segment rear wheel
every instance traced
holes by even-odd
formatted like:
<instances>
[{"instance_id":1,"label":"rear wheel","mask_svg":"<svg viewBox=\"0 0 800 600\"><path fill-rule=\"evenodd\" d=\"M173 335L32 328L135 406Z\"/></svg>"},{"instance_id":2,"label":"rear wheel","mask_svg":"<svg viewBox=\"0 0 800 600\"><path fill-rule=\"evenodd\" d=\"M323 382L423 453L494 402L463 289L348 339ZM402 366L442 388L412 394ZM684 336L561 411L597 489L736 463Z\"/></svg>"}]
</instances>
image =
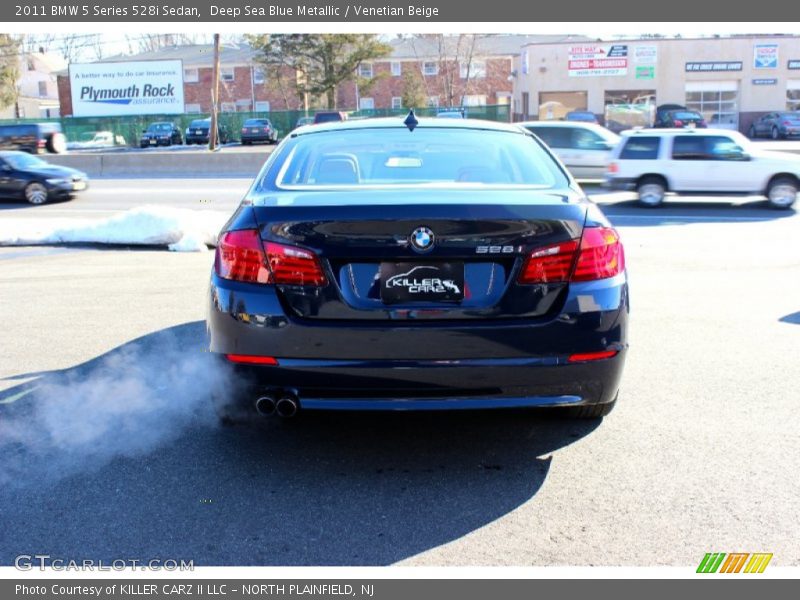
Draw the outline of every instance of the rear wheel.
<instances>
[{"instance_id":1,"label":"rear wheel","mask_svg":"<svg viewBox=\"0 0 800 600\"><path fill-rule=\"evenodd\" d=\"M30 204L39 205L46 203L48 196L47 188L43 184L36 182L32 182L25 187L24 194L26 199Z\"/></svg>"},{"instance_id":2,"label":"rear wheel","mask_svg":"<svg viewBox=\"0 0 800 600\"><path fill-rule=\"evenodd\" d=\"M772 130L771 131L771 136L773 140L777 140L781 138L780 133L777 127L773 126Z\"/></svg>"},{"instance_id":3,"label":"rear wheel","mask_svg":"<svg viewBox=\"0 0 800 600\"><path fill-rule=\"evenodd\" d=\"M665 181L658 177L645 177L638 182L636 189L639 201L642 205L653 208L662 204L666 193L666 188Z\"/></svg>"},{"instance_id":4,"label":"rear wheel","mask_svg":"<svg viewBox=\"0 0 800 600\"><path fill-rule=\"evenodd\" d=\"M770 182L767 192L767 196L770 206L777 209L788 209L795 203L798 192L798 181L789 177L779 177Z\"/></svg>"},{"instance_id":5,"label":"rear wheel","mask_svg":"<svg viewBox=\"0 0 800 600\"><path fill-rule=\"evenodd\" d=\"M748 137L752 139L755 139L756 137L756 130L754 126L755 125L751 125L749 129Z\"/></svg>"}]
</instances>

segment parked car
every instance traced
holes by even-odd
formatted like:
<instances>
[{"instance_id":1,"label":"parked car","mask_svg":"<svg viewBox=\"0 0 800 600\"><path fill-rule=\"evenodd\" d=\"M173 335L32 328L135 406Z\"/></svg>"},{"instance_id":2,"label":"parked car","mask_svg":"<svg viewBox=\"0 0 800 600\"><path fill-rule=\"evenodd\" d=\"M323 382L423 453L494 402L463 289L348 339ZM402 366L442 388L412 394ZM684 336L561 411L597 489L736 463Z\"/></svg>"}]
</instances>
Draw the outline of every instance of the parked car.
<instances>
[{"instance_id":1,"label":"parked car","mask_svg":"<svg viewBox=\"0 0 800 600\"><path fill-rule=\"evenodd\" d=\"M437 113L436 116L438 118L448 118L461 119L466 118L465 111L464 109L448 109Z\"/></svg>"},{"instance_id":2,"label":"parked car","mask_svg":"<svg viewBox=\"0 0 800 600\"><path fill-rule=\"evenodd\" d=\"M90 132L83 134L79 140L67 143L67 149L71 150L96 149L117 146L126 146L125 138L121 135L115 135L110 131L100 131L96 132Z\"/></svg>"},{"instance_id":3,"label":"parked car","mask_svg":"<svg viewBox=\"0 0 800 600\"><path fill-rule=\"evenodd\" d=\"M248 145L257 142L266 142L270 144L276 143L278 139L278 133L269 119L261 118L255 118L251 119L247 119L243 124L241 132L241 144Z\"/></svg>"},{"instance_id":4,"label":"parked car","mask_svg":"<svg viewBox=\"0 0 800 600\"><path fill-rule=\"evenodd\" d=\"M144 130L140 139L140 148L159 146L170 146L174 144L179 145L183 143L183 139L180 130L176 124L171 122L157 122L151 124Z\"/></svg>"},{"instance_id":5,"label":"parked car","mask_svg":"<svg viewBox=\"0 0 800 600\"><path fill-rule=\"evenodd\" d=\"M62 153L66 151L66 139L61 130L60 123L29 123L7 124L0 125L0 150L17 150L35 154L47 152L54 153Z\"/></svg>"},{"instance_id":6,"label":"parked car","mask_svg":"<svg viewBox=\"0 0 800 600\"><path fill-rule=\"evenodd\" d=\"M347 120L347 114L343 112L337 111L323 111L315 114L313 118L313 123L316 124L331 122L339 122Z\"/></svg>"},{"instance_id":7,"label":"parked car","mask_svg":"<svg viewBox=\"0 0 800 600\"><path fill-rule=\"evenodd\" d=\"M673 104L664 104L657 106L654 117L653 126L657 128L664 127L665 119L668 112L676 110L687 110L686 106L672 103Z\"/></svg>"},{"instance_id":8,"label":"parked car","mask_svg":"<svg viewBox=\"0 0 800 600\"><path fill-rule=\"evenodd\" d=\"M572 121L592 123L599 123L595 114L589 111L571 111L565 115L565 121Z\"/></svg>"},{"instance_id":9,"label":"parked car","mask_svg":"<svg viewBox=\"0 0 800 600\"><path fill-rule=\"evenodd\" d=\"M707 126L704 118L700 112L681 109L664 112L659 127L664 128L706 128Z\"/></svg>"},{"instance_id":10,"label":"parked car","mask_svg":"<svg viewBox=\"0 0 800 600\"><path fill-rule=\"evenodd\" d=\"M539 139L516 125L476 121L394 117L303 127L285 140L262 169L242 203L220 233L211 279L207 321L211 353L234 375L237 386L215 396L221 417L228 420L256 414L289 417L302 410L434 410L462 408L560 407L578 418L608 415L616 400L627 348L628 290L622 245L615 230Z\"/></svg>"},{"instance_id":11,"label":"parked car","mask_svg":"<svg viewBox=\"0 0 800 600\"><path fill-rule=\"evenodd\" d=\"M796 136L800 136L800 111L795 111L791 112L775 112L769 113L755 120L749 129L749 137L754 138L764 136L777 140Z\"/></svg>"},{"instance_id":12,"label":"parked car","mask_svg":"<svg viewBox=\"0 0 800 600\"><path fill-rule=\"evenodd\" d=\"M611 151L620 139L618 135L597 124L574 121L532 121L520 123L522 127L535 134L558 156L573 176L579 179L603 179L610 159Z\"/></svg>"},{"instance_id":13,"label":"parked car","mask_svg":"<svg viewBox=\"0 0 800 600\"><path fill-rule=\"evenodd\" d=\"M209 135L211 124L210 118L193 120L186 129L185 134L185 142L187 145L198 144L203 145L209 143ZM218 122L217 127L218 134L217 139L218 143L222 144L226 144L230 142L230 133L227 127Z\"/></svg>"},{"instance_id":14,"label":"parked car","mask_svg":"<svg viewBox=\"0 0 800 600\"><path fill-rule=\"evenodd\" d=\"M2 151L0 155L0 196L24 199L32 204L37 205L43 204L49 200L68 198L88 187L88 176L84 173L75 169L50 164L40 158L21 151Z\"/></svg>"},{"instance_id":15,"label":"parked car","mask_svg":"<svg viewBox=\"0 0 800 600\"><path fill-rule=\"evenodd\" d=\"M306 116L302 117L300 117L297 121L295 125L295 128L307 125L310 125L314 123L314 117Z\"/></svg>"},{"instance_id":16,"label":"parked car","mask_svg":"<svg viewBox=\"0 0 800 600\"><path fill-rule=\"evenodd\" d=\"M720 129L687 130L665 129L652 129L624 132L620 143L613 152L606 177L606 185L611 188L636 190L641 204L650 207L660 206L668 192L680 194L764 194L773 208L788 209L794 204L800 187L800 156L762 150L738 132Z\"/></svg>"}]
</instances>

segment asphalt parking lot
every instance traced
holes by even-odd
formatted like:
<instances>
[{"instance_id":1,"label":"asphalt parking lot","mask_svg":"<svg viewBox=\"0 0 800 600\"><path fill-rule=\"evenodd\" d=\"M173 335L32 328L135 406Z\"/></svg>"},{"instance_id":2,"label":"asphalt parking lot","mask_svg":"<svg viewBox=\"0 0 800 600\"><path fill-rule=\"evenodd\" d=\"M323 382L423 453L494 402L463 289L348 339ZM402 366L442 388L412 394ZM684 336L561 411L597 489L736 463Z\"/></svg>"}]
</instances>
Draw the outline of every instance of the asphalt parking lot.
<instances>
[{"instance_id":1,"label":"asphalt parking lot","mask_svg":"<svg viewBox=\"0 0 800 600\"><path fill-rule=\"evenodd\" d=\"M800 214L770 210L760 199L673 200L660 210L640 209L625 194L605 195L594 195L619 230L626 248L632 299L630 348L619 405L603 422L572 422L544 414L522 412L366 415L310 414L292 421L266 420L249 426L221 427L208 404L209 389L225 383L209 368L204 350L204 296L213 253L171 253L150 247L0 247L0 532L0 564L10 565L18 554L44 553L70 559L184 558L201 565L673 565L694 568L706 552L772 552L774 565L800 565L800 525L798 521L800 442L796 426L800 376ZM102 217L145 202L231 211L247 186L247 180L153 181L99 180L77 201L33 208L10 202L0 203L0 218Z\"/></svg>"}]
</instances>

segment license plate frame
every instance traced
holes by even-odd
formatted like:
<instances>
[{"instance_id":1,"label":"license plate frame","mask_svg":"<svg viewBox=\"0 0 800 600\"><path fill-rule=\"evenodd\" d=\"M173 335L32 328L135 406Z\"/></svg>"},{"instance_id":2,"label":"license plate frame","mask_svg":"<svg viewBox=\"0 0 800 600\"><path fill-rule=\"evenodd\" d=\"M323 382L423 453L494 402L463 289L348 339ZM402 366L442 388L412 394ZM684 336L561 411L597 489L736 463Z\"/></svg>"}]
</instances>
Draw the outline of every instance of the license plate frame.
<instances>
[{"instance_id":1,"label":"license plate frame","mask_svg":"<svg viewBox=\"0 0 800 600\"><path fill-rule=\"evenodd\" d=\"M464 287L465 267L462 261L432 261L428 262L381 262L379 269L380 297L382 302L387 305L414 303L439 304L441 303L458 304L464 300Z\"/></svg>"}]
</instances>

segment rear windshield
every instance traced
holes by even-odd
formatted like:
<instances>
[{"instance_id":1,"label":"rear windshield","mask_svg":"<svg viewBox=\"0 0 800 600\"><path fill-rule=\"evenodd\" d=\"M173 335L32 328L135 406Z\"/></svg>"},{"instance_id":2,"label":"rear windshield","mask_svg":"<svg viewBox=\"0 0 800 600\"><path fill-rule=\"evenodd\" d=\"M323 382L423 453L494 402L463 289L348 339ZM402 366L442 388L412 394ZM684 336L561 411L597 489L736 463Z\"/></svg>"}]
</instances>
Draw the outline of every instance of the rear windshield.
<instances>
[{"instance_id":1,"label":"rear windshield","mask_svg":"<svg viewBox=\"0 0 800 600\"><path fill-rule=\"evenodd\" d=\"M699 113L693 112L674 112L671 117L678 119L702 119L702 117Z\"/></svg>"},{"instance_id":2,"label":"rear windshield","mask_svg":"<svg viewBox=\"0 0 800 600\"><path fill-rule=\"evenodd\" d=\"M659 147L660 138L656 137L637 137L630 136L627 140L620 154L619 159L625 159L640 160L657 159Z\"/></svg>"},{"instance_id":3,"label":"rear windshield","mask_svg":"<svg viewBox=\"0 0 800 600\"><path fill-rule=\"evenodd\" d=\"M172 131L172 125L168 123L154 123L149 126L147 130L154 131Z\"/></svg>"},{"instance_id":4,"label":"rear windshield","mask_svg":"<svg viewBox=\"0 0 800 600\"><path fill-rule=\"evenodd\" d=\"M191 122L190 127L193 128L209 128L210 124L208 121L202 120L196 120Z\"/></svg>"},{"instance_id":5,"label":"rear windshield","mask_svg":"<svg viewBox=\"0 0 800 600\"><path fill-rule=\"evenodd\" d=\"M521 133L455 128L418 128L412 132L399 128L336 130L300 136L280 164L276 182L279 187L357 186L364 185L484 184L517 185L549 187L568 185L568 180L550 155L530 136Z\"/></svg>"},{"instance_id":6,"label":"rear windshield","mask_svg":"<svg viewBox=\"0 0 800 600\"><path fill-rule=\"evenodd\" d=\"M245 121L244 126L249 127L263 127L269 125L269 121L264 119L249 119Z\"/></svg>"},{"instance_id":7,"label":"rear windshield","mask_svg":"<svg viewBox=\"0 0 800 600\"><path fill-rule=\"evenodd\" d=\"M15 169L22 170L32 168L39 168L48 166L48 163L36 157L23 153L16 154L9 154L2 157L9 165Z\"/></svg>"},{"instance_id":8,"label":"rear windshield","mask_svg":"<svg viewBox=\"0 0 800 600\"><path fill-rule=\"evenodd\" d=\"M320 123L337 121L341 121L343 119L339 113L319 113L315 115L314 120L315 123Z\"/></svg>"}]
</instances>

